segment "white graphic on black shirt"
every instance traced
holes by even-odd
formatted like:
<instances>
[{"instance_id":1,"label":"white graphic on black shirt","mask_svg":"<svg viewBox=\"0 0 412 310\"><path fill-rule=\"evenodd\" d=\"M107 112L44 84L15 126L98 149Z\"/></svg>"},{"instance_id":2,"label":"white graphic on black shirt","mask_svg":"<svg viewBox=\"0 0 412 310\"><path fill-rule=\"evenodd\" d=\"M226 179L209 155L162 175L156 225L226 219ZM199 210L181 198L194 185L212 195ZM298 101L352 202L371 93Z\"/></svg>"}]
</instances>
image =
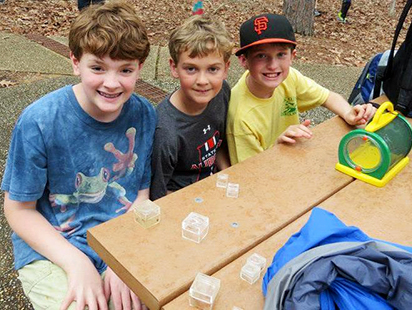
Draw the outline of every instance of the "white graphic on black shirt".
<instances>
[{"instance_id":1,"label":"white graphic on black shirt","mask_svg":"<svg viewBox=\"0 0 412 310\"><path fill-rule=\"evenodd\" d=\"M203 133L206 134L209 130L210 132L211 128L210 124L205 128L203 129Z\"/></svg>"},{"instance_id":2,"label":"white graphic on black shirt","mask_svg":"<svg viewBox=\"0 0 412 310\"><path fill-rule=\"evenodd\" d=\"M210 175L213 174L215 165L216 155L217 150L220 146L222 142L219 131L215 131L212 137L211 137L203 143L197 147L198 153L199 154L198 163L193 163L191 167L192 170L198 170L199 172L197 177L197 181L199 180L202 170L207 169Z\"/></svg>"}]
</instances>

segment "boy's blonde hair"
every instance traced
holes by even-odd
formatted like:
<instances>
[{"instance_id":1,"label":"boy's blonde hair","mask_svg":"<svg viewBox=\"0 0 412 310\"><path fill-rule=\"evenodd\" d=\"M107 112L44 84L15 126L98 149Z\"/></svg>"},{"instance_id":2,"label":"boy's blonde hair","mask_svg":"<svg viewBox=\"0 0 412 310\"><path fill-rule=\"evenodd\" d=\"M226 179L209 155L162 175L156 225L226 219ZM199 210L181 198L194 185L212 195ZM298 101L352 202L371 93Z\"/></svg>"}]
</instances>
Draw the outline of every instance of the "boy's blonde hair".
<instances>
[{"instance_id":1,"label":"boy's blonde hair","mask_svg":"<svg viewBox=\"0 0 412 310\"><path fill-rule=\"evenodd\" d=\"M145 28L137 14L133 6L123 1L111 1L101 5L92 5L82 10L72 25L69 34L69 47L75 57L79 60L84 53L89 53L101 58L107 55L112 59L123 60L139 60L142 64L149 54L150 46Z\"/></svg>"},{"instance_id":2,"label":"boy's blonde hair","mask_svg":"<svg viewBox=\"0 0 412 310\"><path fill-rule=\"evenodd\" d=\"M177 64L181 53L188 51L190 52L189 56L193 58L198 56L203 57L211 53L216 52L223 56L224 61L227 62L232 54L233 44L227 31L222 22L214 21L209 17L202 15L195 15L186 20L183 24L172 31L169 40L169 52L171 57L175 64Z\"/></svg>"}]
</instances>

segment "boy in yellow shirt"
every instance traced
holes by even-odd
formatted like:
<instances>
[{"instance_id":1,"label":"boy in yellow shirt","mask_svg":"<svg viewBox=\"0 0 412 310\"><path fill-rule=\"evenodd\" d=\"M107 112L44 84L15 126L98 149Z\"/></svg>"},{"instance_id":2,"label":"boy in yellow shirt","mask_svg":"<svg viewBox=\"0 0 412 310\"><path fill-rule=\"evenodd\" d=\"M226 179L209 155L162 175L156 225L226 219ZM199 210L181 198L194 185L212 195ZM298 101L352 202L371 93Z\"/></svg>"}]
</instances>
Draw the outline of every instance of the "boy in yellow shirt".
<instances>
[{"instance_id":1,"label":"boy in yellow shirt","mask_svg":"<svg viewBox=\"0 0 412 310\"><path fill-rule=\"evenodd\" d=\"M374 108L369 104L351 107L343 97L321 86L312 80L304 76L291 66L296 54L296 41L291 24L284 16L271 14L263 14L252 18L241 25L240 32L240 43L241 47L236 53L242 65L246 70L232 90L227 121L227 136L230 159L232 165L251 157L271 147L276 143L295 143L297 138L311 138L310 121L306 120L299 125L299 113L322 105L341 117L350 125L364 125L374 113Z\"/></svg>"}]
</instances>

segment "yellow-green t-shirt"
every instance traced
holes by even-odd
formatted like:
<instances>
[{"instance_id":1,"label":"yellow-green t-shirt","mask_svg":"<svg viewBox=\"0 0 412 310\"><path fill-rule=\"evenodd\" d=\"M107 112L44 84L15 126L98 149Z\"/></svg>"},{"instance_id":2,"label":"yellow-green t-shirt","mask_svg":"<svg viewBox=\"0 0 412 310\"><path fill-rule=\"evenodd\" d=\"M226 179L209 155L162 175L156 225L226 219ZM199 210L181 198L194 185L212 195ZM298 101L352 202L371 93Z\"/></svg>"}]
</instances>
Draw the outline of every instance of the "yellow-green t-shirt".
<instances>
[{"instance_id":1,"label":"yellow-green t-shirt","mask_svg":"<svg viewBox=\"0 0 412 310\"><path fill-rule=\"evenodd\" d=\"M269 148L274 145L279 135L285 131L289 126L299 124L299 113L316 107L323 104L327 99L329 95L329 90L321 86L295 69L290 68L288 76L275 90L271 97L262 99L255 96L250 92L246 84L246 78L250 72L245 72L232 90L229 106L227 125L227 138L231 163L233 165L259 153Z\"/></svg>"}]
</instances>

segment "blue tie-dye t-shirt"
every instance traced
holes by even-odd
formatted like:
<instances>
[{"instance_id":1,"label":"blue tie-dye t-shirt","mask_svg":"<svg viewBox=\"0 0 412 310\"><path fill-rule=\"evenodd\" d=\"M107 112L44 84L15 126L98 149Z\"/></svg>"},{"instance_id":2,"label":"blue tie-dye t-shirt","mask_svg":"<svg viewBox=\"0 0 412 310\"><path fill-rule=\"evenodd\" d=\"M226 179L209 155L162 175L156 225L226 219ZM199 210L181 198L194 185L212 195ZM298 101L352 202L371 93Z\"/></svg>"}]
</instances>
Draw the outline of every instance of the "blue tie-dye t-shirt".
<instances>
[{"instance_id":1,"label":"blue tie-dye t-shirt","mask_svg":"<svg viewBox=\"0 0 412 310\"><path fill-rule=\"evenodd\" d=\"M36 208L67 240L86 254L92 261L100 272L106 268L105 264L87 244L86 230L126 212L137 196L137 192L150 186L151 167L150 163L153 139L156 123L156 114L150 103L144 98L134 95L127 101L117 119L109 123L102 123L89 116L78 104L71 86L66 86L45 96L26 108L18 120L13 133L5 172L1 189L9 192L10 199L20 201L37 201ZM14 233L12 237L14 249L15 268L19 269L32 261L45 258L33 250Z\"/></svg>"}]
</instances>

